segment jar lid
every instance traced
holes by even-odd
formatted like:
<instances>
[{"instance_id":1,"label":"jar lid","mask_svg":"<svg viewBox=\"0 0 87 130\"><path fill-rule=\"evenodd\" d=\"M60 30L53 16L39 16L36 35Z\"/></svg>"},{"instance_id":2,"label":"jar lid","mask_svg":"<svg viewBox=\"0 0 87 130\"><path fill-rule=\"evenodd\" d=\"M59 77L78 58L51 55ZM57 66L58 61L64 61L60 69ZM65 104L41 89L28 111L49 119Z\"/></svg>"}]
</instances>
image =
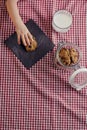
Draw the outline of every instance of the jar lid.
<instances>
[{"instance_id":1,"label":"jar lid","mask_svg":"<svg viewBox=\"0 0 87 130\"><path fill-rule=\"evenodd\" d=\"M87 68L81 68L77 69L76 72L75 70L73 74L72 72L72 74L69 78L69 82L73 88L77 89L75 90L80 90L85 87L87 86Z\"/></svg>"},{"instance_id":2,"label":"jar lid","mask_svg":"<svg viewBox=\"0 0 87 130\"><path fill-rule=\"evenodd\" d=\"M60 10L55 13L54 14L52 22L52 25L55 31L60 32L67 32L70 27L72 23L72 17L71 13L66 10Z\"/></svg>"}]
</instances>

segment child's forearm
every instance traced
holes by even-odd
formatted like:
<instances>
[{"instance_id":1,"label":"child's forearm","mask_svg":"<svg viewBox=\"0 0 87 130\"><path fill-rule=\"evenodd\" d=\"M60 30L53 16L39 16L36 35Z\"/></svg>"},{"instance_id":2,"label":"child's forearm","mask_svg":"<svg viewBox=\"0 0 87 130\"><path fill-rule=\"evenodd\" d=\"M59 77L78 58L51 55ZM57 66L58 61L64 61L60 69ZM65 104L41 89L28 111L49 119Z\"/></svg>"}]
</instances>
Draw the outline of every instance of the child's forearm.
<instances>
[{"instance_id":1,"label":"child's forearm","mask_svg":"<svg viewBox=\"0 0 87 130\"><path fill-rule=\"evenodd\" d=\"M22 43L20 41L20 39L22 39L23 45L26 46L28 46L26 45L30 46L30 39L33 40L31 33L29 31L26 26L23 22L19 14L19 11L17 5L18 0L7 0L6 3L7 10L11 19L12 20L15 27L15 30L17 34L18 44Z\"/></svg>"},{"instance_id":2,"label":"child's forearm","mask_svg":"<svg viewBox=\"0 0 87 130\"><path fill-rule=\"evenodd\" d=\"M13 21L14 26L16 27L20 24L23 24L23 22L19 14L19 11L17 5L17 1L19 0L7 0L6 3L7 10L9 14L9 16L10 16L12 21Z\"/></svg>"}]
</instances>

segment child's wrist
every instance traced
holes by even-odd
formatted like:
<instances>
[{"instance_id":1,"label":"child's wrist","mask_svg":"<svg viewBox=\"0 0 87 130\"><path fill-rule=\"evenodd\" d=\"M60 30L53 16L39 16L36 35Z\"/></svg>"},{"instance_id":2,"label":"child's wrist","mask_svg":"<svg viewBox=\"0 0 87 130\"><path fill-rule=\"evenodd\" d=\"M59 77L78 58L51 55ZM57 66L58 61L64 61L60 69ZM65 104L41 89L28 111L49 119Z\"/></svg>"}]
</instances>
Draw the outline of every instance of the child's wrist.
<instances>
[{"instance_id":1,"label":"child's wrist","mask_svg":"<svg viewBox=\"0 0 87 130\"><path fill-rule=\"evenodd\" d=\"M14 22L13 22L15 27L17 28L23 25L24 25L24 24L21 18L19 19L18 19Z\"/></svg>"}]
</instances>

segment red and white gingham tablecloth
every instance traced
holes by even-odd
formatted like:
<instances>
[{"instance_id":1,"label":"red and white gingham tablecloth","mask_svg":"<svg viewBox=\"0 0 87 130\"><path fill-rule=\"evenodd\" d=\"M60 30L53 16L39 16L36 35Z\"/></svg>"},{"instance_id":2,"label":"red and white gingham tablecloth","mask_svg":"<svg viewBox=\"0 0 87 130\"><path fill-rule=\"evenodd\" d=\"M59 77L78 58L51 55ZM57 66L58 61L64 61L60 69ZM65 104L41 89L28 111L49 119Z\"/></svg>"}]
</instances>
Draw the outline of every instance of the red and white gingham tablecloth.
<instances>
[{"instance_id":1,"label":"red and white gingham tablecloth","mask_svg":"<svg viewBox=\"0 0 87 130\"><path fill-rule=\"evenodd\" d=\"M86 65L86 8L87 0L19 0L18 5L19 10L22 18L24 22L28 21L30 17L38 24L45 33L53 42L55 46L52 52L50 52L43 58L39 61L28 71L22 64L15 56L11 50L4 45L4 40L11 35L14 31L14 27L12 22L9 17L5 6L3 1L0 7L0 27L1 25L0 34L0 130L87 130L87 87L86 87L80 91L77 91L70 86L68 82L68 79L71 73L71 72L63 70L57 69L54 64L53 61L56 49L57 49L57 45L60 39L60 34L55 32L52 28L51 24L53 15L56 11L61 9L65 9L71 12L73 17L73 23L70 29L67 33L63 35L65 40L78 45L82 51L83 55L80 64L85 67Z\"/></svg>"}]
</instances>

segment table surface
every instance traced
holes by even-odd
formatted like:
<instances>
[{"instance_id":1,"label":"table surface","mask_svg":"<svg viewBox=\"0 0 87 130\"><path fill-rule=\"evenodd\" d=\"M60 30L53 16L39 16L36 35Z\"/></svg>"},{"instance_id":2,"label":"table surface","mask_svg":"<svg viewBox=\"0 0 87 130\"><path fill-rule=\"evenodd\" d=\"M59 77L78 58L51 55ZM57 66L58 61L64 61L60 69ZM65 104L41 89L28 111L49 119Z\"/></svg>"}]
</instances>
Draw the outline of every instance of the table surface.
<instances>
[{"instance_id":1,"label":"table surface","mask_svg":"<svg viewBox=\"0 0 87 130\"><path fill-rule=\"evenodd\" d=\"M67 1L63 0L44 0L46 1L38 0L29 0L31 1L25 0L19 0L18 5L19 11L22 18L25 23L29 20L29 18L33 19L41 28L44 32L52 41L55 45L54 49L45 56L33 66L29 70L25 68L9 48L5 47L4 40L11 35L14 31L14 27L12 22L9 17L5 7L4 2L0 5L0 15L1 13L0 22L1 26L0 33L0 72L1 76L0 81L1 85L0 86L0 130L87 130L86 118L87 110L87 87L78 92L69 85L68 79L72 71L68 71L61 69L56 68L53 61L54 59L55 52L57 48L58 43L62 38L71 43L76 44L79 46L83 54L82 59L79 65L86 67L86 58L87 60L86 53L86 8L87 0L72 0ZM73 17L73 22L71 27L69 31L62 35L59 33L57 33L53 30L51 25L52 21L52 17L55 12L61 9L65 9L71 12Z\"/></svg>"}]
</instances>

